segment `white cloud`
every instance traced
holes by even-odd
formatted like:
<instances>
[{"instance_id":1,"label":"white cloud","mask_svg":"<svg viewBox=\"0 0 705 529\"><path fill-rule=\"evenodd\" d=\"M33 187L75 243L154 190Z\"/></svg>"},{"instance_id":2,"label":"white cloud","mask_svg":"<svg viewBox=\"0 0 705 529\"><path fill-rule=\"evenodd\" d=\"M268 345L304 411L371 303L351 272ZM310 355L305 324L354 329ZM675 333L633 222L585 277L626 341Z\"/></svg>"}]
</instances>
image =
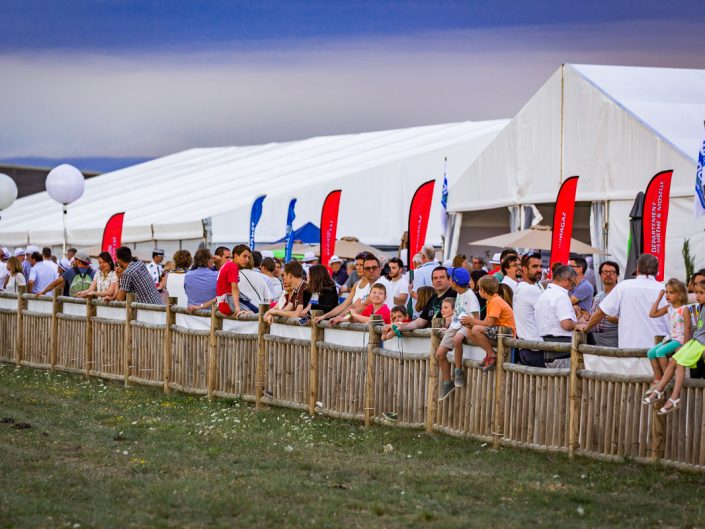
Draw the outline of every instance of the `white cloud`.
<instances>
[{"instance_id":1,"label":"white cloud","mask_svg":"<svg viewBox=\"0 0 705 529\"><path fill-rule=\"evenodd\" d=\"M79 51L0 56L3 126L0 136L0 156L153 156L197 146L248 144L288 140L312 136L454 121L511 117L562 62L705 67L695 24L672 22L640 22L587 27L506 28L417 35L413 37L338 41L260 42L255 50L251 43L244 49L236 45L220 50L190 51L187 47L157 54L93 54Z\"/></svg>"}]
</instances>

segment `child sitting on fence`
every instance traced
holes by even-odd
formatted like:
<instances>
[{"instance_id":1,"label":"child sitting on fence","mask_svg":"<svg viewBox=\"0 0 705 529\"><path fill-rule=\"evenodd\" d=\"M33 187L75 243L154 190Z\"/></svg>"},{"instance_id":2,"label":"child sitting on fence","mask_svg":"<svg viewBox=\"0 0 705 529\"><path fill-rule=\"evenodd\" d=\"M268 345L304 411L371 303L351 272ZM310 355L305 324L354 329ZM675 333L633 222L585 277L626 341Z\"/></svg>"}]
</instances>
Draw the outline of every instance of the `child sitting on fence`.
<instances>
[{"instance_id":1,"label":"child sitting on fence","mask_svg":"<svg viewBox=\"0 0 705 529\"><path fill-rule=\"evenodd\" d=\"M461 323L465 326L455 335L454 342L461 344L465 338L483 349L487 355L480 366L485 373L495 367L496 355L492 345L497 341L499 327L507 327L511 329L512 335L516 335L516 328L513 310L503 298L498 295L499 283L495 277L487 275L479 279L479 295L486 300L486 317L482 320L468 316L461 317Z\"/></svg>"},{"instance_id":2,"label":"child sitting on fence","mask_svg":"<svg viewBox=\"0 0 705 529\"><path fill-rule=\"evenodd\" d=\"M383 341L390 339L395 336L401 337L401 332L397 327L398 324L405 323L409 321L407 310L404 306L398 305L391 308L391 321L392 327L387 331L383 333L381 338Z\"/></svg>"},{"instance_id":3,"label":"child sitting on fence","mask_svg":"<svg viewBox=\"0 0 705 529\"><path fill-rule=\"evenodd\" d=\"M694 324L693 338L686 342L671 358L660 382L650 395L645 396L643 402L646 406L661 399L667 385L675 374L675 384L671 396L663 407L659 410L658 414L666 414L680 408L680 394L685 378L685 367L693 368L702 357L705 350L705 284L701 282L695 286L696 301L699 305L694 308L694 312L697 316Z\"/></svg>"},{"instance_id":4,"label":"child sitting on fence","mask_svg":"<svg viewBox=\"0 0 705 529\"><path fill-rule=\"evenodd\" d=\"M648 353L654 375L652 384L646 395L650 395L659 384L668 365L668 358L676 352L686 341L686 337L690 337L690 312L687 305L688 296L685 284L678 279L672 278L666 283L665 290L661 291L658 297L651 308L649 314L650 318L659 318L668 314L670 333L670 337L665 337L663 341L651 348ZM668 304L660 308L664 294Z\"/></svg>"},{"instance_id":5,"label":"child sitting on fence","mask_svg":"<svg viewBox=\"0 0 705 529\"><path fill-rule=\"evenodd\" d=\"M382 315L382 319L385 324L390 324L391 313L385 302L386 300L386 287L380 283L375 283L371 288L367 300L368 304L364 308L360 314L358 314L351 310L349 311L350 321L358 323L368 323L372 314Z\"/></svg>"},{"instance_id":6,"label":"child sitting on fence","mask_svg":"<svg viewBox=\"0 0 705 529\"><path fill-rule=\"evenodd\" d=\"M455 337L462 328L461 318L465 316L479 317L480 306L476 296L470 288L470 273L464 268L450 268L449 275L451 286L457 293L454 304L452 319L445 332L436 353L441 371L442 384L440 400L447 398L452 392L454 387L463 387L465 381L462 366L463 355L462 340L456 342ZM453 379L451 382L451 365L447 358L447 353L454 349L454 366Z\"/></svg>"}]
</instances>

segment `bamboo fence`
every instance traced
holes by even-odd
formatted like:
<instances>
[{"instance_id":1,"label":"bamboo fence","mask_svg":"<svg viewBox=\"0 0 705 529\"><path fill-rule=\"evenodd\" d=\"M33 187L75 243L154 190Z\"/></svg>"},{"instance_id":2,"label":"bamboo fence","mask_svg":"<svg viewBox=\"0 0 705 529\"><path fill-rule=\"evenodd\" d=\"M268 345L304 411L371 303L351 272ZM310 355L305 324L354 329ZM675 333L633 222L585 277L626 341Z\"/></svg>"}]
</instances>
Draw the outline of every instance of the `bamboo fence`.
<instances>
[{"instance_id":1,"label":"bamboo fence","mask_svg":"<svg viewBox=\"0 0 705 529\"><path fill-rule=\"evenodd\" d=\"M248 332L224 323L235 318L223 316L215 310L194 312L205 331L178 326L176 316L188 314L171 299L167 307L135 304L130 294L124 303L62 297L58 291L51 296L0 293L0 362L117 380L123 383L158 386L165 390L254 401L257 407L282 406L338 418L413 428L491 442L495 447L506 446L618 461L627 459L701 471L705 470L705 380L687 379L681 397L681 410L664 417L656 414L659 405L644 407L640 401L649 383L649 377L611 374L584 369L583 354L622 358L644 358L647 351L603 348L583 344L581 333L575 333L571 344L551 344L503 338L499 341L497 367L492 373L482 373L476 360L464 360L466 384L447 399L438 403L439 371L435 353L443 332L435 328L403 333L409 352L393 350L380 341L381 323L376 319L366 325L345 323L332 327L327 323L301 326L298 320L275 318L270 325L261 314L240 316L236 323L249 325ZM505 362L513 346L571 354L570 369L539 369Z\"/></svg>"}]
</instances>

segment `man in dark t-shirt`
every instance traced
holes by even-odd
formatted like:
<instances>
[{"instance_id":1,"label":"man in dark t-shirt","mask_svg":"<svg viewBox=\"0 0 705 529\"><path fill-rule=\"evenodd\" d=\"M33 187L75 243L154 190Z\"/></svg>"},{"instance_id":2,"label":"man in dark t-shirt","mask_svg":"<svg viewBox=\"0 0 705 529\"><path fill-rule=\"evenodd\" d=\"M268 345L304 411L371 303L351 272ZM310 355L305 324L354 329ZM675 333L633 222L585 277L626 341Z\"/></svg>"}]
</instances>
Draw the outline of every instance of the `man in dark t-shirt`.
<instances>
[{"instance_id":1,"label":"man in dark t-shirt","mask_svg":"<svg viewBox=\"0 0 705 529\"><path fill-rule=\"evenodd\" d=\"M457 292L451 288L448 272L446 268L442 266L438 266L432 272L432 282L434 290L434 294L429 300L417 319L407 323L397 324L398 331L407 331L424 328L429 326L434 318L440 317L440 310L443 299L448 298L456 298ZM384 332L388 331L392 325L385 325Z\"/></svg>"}]
</instances>

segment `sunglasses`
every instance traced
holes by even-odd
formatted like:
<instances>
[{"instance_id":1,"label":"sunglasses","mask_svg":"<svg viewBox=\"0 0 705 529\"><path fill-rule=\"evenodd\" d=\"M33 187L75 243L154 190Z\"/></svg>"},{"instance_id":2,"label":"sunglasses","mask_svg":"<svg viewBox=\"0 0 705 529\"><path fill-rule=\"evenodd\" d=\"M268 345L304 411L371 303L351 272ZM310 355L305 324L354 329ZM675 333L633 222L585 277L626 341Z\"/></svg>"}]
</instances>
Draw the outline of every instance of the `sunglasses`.
<instances>
[{"instance_id":1,"label":"sunglasses","mask_svg":"<svg viewBox=\"0 0 705 529\"><path fill-rule=\"evenodd\" d=\"M380 267L378 266L370 266L366 267L363 267L363 270L366 271L374 271L378 269Z\"/></svg>"}]
</instances>

